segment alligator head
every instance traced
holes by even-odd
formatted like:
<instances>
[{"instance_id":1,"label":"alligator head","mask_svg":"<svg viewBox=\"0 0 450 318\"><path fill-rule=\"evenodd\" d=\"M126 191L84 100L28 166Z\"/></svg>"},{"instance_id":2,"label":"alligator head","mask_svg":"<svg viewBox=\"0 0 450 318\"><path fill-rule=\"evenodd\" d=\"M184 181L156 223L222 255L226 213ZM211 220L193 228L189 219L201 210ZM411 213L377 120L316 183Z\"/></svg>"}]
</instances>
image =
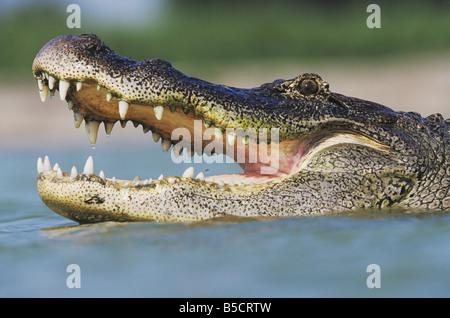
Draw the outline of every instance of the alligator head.
<instances>
[{"instance_id":1,"label":"alligator head","mask_svg":"<svg viewBox=\"0 0 450 318\"><path fill-rule=\"evenodd\" d=\"M94 174L92 158L88 159L83 173L61 171L57 165L53 169L47 159L38 159L38 191L44 203L57 213L81 223L112 220L121 221L184 221L201 220L228 215L255 217L282 217L343 211L367 207L381 208L399 206L450 211L450 180L449 123L438 114L424 118L416 113L397 112L379 104L330 92L328 84L317 75L308 73L289 80L277 80L252 89L244 89L214 84L185 75L160 58L138 61L117 55L95 35L66 35L51 40L38 53L32 66L42 101L57 90L74 114L75 126L79 127L83 120L91 143L95 144L100 122L109 134L115 123L129 121L142 126L145 132L151 130L155 141L160 139L164 152L173 147L176 157L185 148L183 155L223 153L240 163L244 173L204 177L202 173L195 177L191 167L180 177L168 177L155 180L118 180L105 177L103 173Z\"/></svg>"}]
</instances>

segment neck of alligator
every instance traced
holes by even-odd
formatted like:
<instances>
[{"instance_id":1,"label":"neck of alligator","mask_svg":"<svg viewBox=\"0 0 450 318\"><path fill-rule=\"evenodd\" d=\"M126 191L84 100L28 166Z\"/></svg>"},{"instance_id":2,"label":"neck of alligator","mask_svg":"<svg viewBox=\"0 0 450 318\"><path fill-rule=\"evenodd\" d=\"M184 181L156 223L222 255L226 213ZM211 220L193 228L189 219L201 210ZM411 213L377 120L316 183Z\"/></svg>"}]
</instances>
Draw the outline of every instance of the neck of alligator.
<instances>
[{"instance_id":1,"label":"neck of alligator","mask_svg":"<svg viewBox=\"0 0 450 318\"><path fill-rule=\"evenodd\" d=\"M38 191L43 201L55 212L81 223L108 221L192 221L232 215L242 217L284 217L337 212L367 208L387 208L396 206L410 209L450 211L450 182L449 121L437 114L424 118L414 112L396 112L382 105L332 92L320 76L308 72L290 80L277 80L252 89L244 89L214 84L185 75L163 59L152 59L139 62L116 54L95 35L60 36L48 42L37 55L32 66L42 101L56 93L67 102L77 128L84 122L90 142L95 144L100 123L104 123L106 133L110 134L115 123L120 122L122 126L131 121L137 126L142 125L144 133L151 131L155 142L160 140L163 151L173 150L172 158L189 158L194 153L205 156L221 152L241 165L244 173L206 177L201 172L195 177L191 167L182 176L128 181L105 177L103 171L95 173L91 157L80 175L75 168L70 172L63 172L57 163L52 169L48 158L38 160Z\"/></svg>"}]
</instances>

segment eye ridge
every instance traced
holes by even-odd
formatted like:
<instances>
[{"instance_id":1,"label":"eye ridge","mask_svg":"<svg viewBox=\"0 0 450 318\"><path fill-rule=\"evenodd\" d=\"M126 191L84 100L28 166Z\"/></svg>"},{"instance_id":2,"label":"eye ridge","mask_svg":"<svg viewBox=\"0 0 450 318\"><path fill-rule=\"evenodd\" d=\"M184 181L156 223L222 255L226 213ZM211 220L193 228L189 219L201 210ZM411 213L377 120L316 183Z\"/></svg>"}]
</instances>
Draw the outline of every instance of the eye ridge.
<instances>
[{"instance_id":1,"label":"eye ridge","mask_svg":"<svg viewBox=\"0 0 450 318\"><path fill-rule=\"evenodd\" d=\"M315 80L311 79L305 79L300 83L299 87L300 89L300 93L304 95L309 95L316 94L319 90L319 86L317 82Z\"/></svg>"}]
</instances>

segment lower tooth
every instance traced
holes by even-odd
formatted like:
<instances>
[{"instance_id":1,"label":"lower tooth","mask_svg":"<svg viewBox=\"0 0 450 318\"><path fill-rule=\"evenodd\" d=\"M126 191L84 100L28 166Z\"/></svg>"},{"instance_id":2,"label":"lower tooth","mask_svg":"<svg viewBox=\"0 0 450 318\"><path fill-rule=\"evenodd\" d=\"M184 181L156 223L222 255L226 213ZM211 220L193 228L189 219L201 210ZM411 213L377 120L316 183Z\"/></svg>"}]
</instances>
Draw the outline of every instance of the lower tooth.
<instances>
[{"instance_id":1,"label":"lower tooth","mask_svg":"<svg viewBox=\"0 0 450 318\"><path fill-rule=\"evenodd\" d=\"M45 156L43 167L44 168L44 172L49 171L53 170L52 169L48 156Z\"/></svg>"},{"instance_id":2,"label":"lower tooth","mask_svg":"<svg viewBox=\"0 0 450 318\"><path fill-rule=\"evenodd\" d=\"M92 156L89 156L89 157L86 162L83 172L84 173L88 175L93 175L94 173L94 164Z\"/></svg>"},{"instance_id":3,"label":"lower tooth","mask_svg":"<svg viewBox=\"0 0 450 318\"><path fill-rule=\"evenodd\" d=\"M204 181L205 177L203 173L204 172L200 172L196 177L196 179L200 179L198 180Z\"/></svg>"},{"instance_id":4,"label":"lower tooth","mask_svg":"<svg viewBox=\"0 0 450 318\"><path fill-rule=\"evenodd\" d=\"M194 174L194 168L192 167L190 167L186 169L182 176L182 177L189 178L193 178Z\"/></svg>"},{"instance_id":5,"label":"lower tooth","mask_svg":"<svg viewBox=\"0 0 450 318\"><path fill-rule=\"evenodd\" d=\"M105 175L102 169L99 174L99 177L103 180L105 180Z\"/></svg>"},{"instance_id":6,"label":"lower tooth","mask_svg":"<svg viewBox=\"0 0 450 318\"><path fill-rule=\"evenodd\" d=\"M73 178L75 178L78 174L77 170L75 166L72 167L72 168L70 177Z\"/></svg>"},{"instance_id":7,"label":"lower tooth","mask_svg":"<svg viewBox=\"0 0 450 318\"><path fill-rule=\"evenodd\" d=\"M38 173L40 173L44 172L44 165L43 161L41 157L39 157L37 163L37 169Z\"/></svg>"}]
</instances>

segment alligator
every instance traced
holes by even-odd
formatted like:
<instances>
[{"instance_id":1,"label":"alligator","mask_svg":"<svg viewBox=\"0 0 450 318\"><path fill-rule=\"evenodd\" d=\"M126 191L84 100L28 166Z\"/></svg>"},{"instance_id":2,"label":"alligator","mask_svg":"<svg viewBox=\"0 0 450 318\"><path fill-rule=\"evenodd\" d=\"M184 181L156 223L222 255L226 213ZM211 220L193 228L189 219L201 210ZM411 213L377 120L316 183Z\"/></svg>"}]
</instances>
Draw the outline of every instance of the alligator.
<instances>
[{"instance_id":1,"label":"alligator","mask_svg":"<svg viewBox=\"0 0 450 318\"><path fill-rule=\"evenodd\" d=\"M215 84L189 76L177 70L167 61L157 58L138 61L118 55L94 34L62 35L48 42L35 57L32 68L42 101L58 92L74 115L74 124L78 129L83 121L91 143L95 144L100 123L104 123L108 135L117 121L123 126L130 120L137 128L141 124L144 133L151 131L155 142L160 140L163 151L172 150L173 157L222 153L236 161L239 154L243 173L206 176L201 172L195 176L192 166L182 175L142 180L121 180L105 177L103 170L95 175L92 156L88 158L81 174L73 167L71 172L63 172L57 163L52 167L48 157L38 159L37 189L42 200L53 211L80 224L108 221L140 221L185 222L211 220L226 217L269 219L310 215L325 215L369 208L383 210L397 207L404 210L450 211L450 121L439 114L423 117L415 112L401 112L373 102L332 92L328 84L318 74L306 73L289 80L279 79L252 89ZM173 131L184 132L182 140Z\"/></svg>"}]
</instances>

